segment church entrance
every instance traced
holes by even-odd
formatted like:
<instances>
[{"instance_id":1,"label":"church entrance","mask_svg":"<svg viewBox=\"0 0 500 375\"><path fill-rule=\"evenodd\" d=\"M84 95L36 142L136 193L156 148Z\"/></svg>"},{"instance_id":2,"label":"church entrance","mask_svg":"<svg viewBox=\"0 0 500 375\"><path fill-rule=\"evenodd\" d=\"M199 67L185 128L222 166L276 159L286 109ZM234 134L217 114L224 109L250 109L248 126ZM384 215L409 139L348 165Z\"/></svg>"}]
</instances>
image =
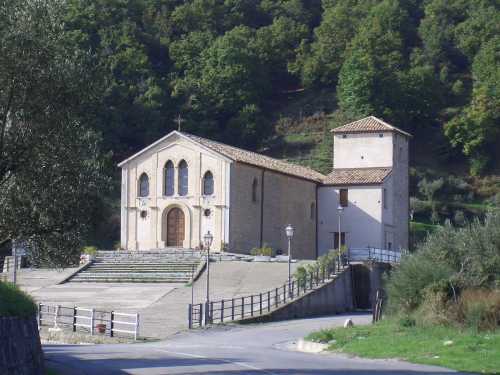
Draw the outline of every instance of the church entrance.
<instances>
[{"instance_id":1,"label":"church entrance","mask_svg":"<svg viewBox=\"0 0 500 375\"><path fill-rule=\"evenodd\" d=\"M167 217L166 223L167 227L166 229L167 237L167 247L183 247L183 245L185 234L185 219L183 211L179 208L175 207L168 212Z\"/></svg>"}]
</instances>

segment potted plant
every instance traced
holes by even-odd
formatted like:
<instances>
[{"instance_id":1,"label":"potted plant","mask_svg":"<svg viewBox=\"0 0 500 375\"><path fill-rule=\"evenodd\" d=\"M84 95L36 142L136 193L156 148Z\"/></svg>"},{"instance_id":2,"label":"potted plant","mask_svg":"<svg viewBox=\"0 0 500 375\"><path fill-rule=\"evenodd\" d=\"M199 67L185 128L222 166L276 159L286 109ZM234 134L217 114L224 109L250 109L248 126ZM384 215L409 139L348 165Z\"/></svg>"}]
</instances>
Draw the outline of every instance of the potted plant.
<instances>
[{"instance_id":1,"label":"potted plant","mask_svg":"<svg viewBox=\"0 0 500 375\"><path fill-rule=\"evenodd\" d=\"M266 245L262 246L264 247L259 248L255 248L251 250L251 255L255 256L254 257L254 261L261 262L268 262L270 261L272 256L273 256L273 250L270 246Z\"/></svg>"}]
</instances>

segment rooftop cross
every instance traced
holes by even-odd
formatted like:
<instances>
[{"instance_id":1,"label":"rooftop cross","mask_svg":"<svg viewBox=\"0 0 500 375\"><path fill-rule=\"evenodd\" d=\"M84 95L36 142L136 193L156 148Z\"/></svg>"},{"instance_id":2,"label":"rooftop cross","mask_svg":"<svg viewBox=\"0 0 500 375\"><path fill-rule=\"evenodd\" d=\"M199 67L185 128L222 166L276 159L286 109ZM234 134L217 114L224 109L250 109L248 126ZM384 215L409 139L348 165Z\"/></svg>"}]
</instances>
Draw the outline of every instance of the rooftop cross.
<instances>
[{"instance_id":1,"label":"rooftop cross","mask_svg":"<svg viewBox=\"0 0 500 375\"><path fill-rule=\"evenodd\" d=\"M181 116L182 115L178 114L176 119L174 119L174 122L177 123L178 127L177 131L181 131L181 123L185 121Z\"/></svg>"}]
</instances>

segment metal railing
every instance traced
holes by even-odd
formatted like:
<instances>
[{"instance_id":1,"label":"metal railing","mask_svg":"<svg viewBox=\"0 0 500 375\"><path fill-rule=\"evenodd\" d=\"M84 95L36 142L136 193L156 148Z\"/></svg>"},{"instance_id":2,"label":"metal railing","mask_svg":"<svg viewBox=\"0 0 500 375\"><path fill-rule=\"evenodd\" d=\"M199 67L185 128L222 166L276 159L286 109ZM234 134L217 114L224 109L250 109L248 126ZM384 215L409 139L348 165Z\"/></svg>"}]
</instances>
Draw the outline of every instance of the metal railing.
<instances>
[{"instance_id":1,"label":"metal railing","mask_svg":"<svg viewBox=\"0 0 500 375\"><path fill-rule=\"evenodd\" d=\"M348 255L349 261L374 261L384 263L400 263L401 259L406 253L403 251L399 251L377 248L368 247L364 248L348 248Z\"/></svg>"},{"instance_id":2,"label":"metal railing","mask_svg":"<svg viewBox=\"0 0 500 375\"><path fill-rule=\"evenodd\" d=\"M37 318L39 327L46 326L50 326L54 328L69 329L75 332L80 332L87 333L91 335L98 333L114 337L116 333L121 333L131 335L137 340L139 333L139 314L135 313L123 313L112 311L101 311L91 308L85 308L76 306L72 307L67 307L56 305L38 304L38 309Z\"/></svg>"},{"instance_id":3,"label":"metal railing","mask_svg":"<svg viewBox=\"0 0 500 375\"><path fill-rule=\"evenodd\" d=\"M214 323L221 323L245 319L245 318L258 317L292 301L324 284L333 279L335 272L334 266L322 271L318 270L314 273L307 273L304 279L293 278L290 283L287 282L280 286L261 293L238 297L188 305L188 325L190 329L205 326ZM341 271L345 268L341 267Z\"/></svg>"}]
</instances>

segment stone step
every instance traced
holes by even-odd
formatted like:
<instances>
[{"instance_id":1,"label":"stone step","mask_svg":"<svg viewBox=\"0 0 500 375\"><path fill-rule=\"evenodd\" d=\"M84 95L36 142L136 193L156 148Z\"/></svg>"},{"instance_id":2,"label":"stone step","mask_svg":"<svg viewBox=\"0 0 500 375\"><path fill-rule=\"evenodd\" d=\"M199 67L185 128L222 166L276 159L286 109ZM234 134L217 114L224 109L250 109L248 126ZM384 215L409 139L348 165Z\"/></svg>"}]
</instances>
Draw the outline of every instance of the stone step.
<instances>
[{"instance_id":1,"label":"stone step","mask_svg":"<svg viewBox=\"0 0 500 375\"><path fill-rule=\"evenodd\" d=\"M103 273L108 272L123 272L121 273L133 272L137 273L144 272L152 273L156 272L165 273L176 273L191 274L193 271L190 269L186 270L180 269L163 269L155 268L149 269L127 268L109 268L101 269L89 268L84 271L85 272Z\"/></svg>"}]
</instances>

